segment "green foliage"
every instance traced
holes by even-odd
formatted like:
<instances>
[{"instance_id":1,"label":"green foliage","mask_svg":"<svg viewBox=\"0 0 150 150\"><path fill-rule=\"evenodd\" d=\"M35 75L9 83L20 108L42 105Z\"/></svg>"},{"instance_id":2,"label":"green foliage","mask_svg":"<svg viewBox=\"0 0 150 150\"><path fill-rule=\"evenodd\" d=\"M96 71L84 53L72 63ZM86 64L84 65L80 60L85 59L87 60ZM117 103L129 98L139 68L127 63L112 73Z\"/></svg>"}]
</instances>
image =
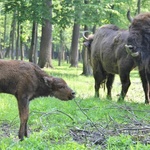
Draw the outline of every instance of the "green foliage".
<instances>
[{"instance_id":1,"label":"green foliage","mask_svg":"<svg viewBox=\"0 0 150 150\"><path fill-rule=\"evenodd\" d=\"M113 137L115 136L109 137L108 141L107 139L108 144L108 148L106 149L111 150L125 150L129 149L130 150L148 150L150 147L150 145L144 145L139 142L138 142L135 144L132 140L131 136L127 135L119 135L121 136L117 136Z\"/></svg>"},{"instance_id":2,"label":"green foliage","mask_svg":"<svg viewBox=\"0 0 150 150\"><path fill-rule=\"evenodd\" d=\"M118 128L118 125L122 126L126 126L133 123L133 120L138 123L142 123L146 122L148 126L150 122L149 116L150 114L150 106L142 103L144 98L143 92L137 70L133 70L131 74L132 82L131 87L130 87L125 100L126 102L121 103L117 103L116 101L120 92L120 81L117 75L113 88L113 100L106 100L106 92L102 89L100 90L101 94L101 99L93 98L94 92L94 82L93 77L87 77L80 75L82 72L82 67L80 63L78 68L69 68L69 64L64 61L61 67L57 66L57 61L53 61L55 68L53 69L44 69L48 74L65 79L69 86L76 91L76 99L68 102L61 101L55 98L45 97L41 97L37 98L30 103L30 116L28 121L30 137L25 139L23 142L19 142L17 135L19 127L19 119L18 114L17 103L15 97L7 94L0 94L0 103L1 101L0 110L0 149L5 150L16 150L39 149L43 150L52 149L70 150L71 149L75 150L80 149L80 150L95 149L101 149L103 145L97 145L93 144L90 140L80 141L78 142L73 140L73 138L70 133L70 129L74 130L79 129L85 131L99 132L96 130L104 127L104 130L109 129L110 131ZM115 134L118 132L114 132L114 135L106 135L106 140L104 145L107 150L122 150L129 149L133 150L150 149L149 145L146 145L140 142L140 137L132 136L132 134Z\"/></svg>"},{"instance_id":3,"label":"green foliage","mask_svg":"<svg viewBox=\"0 0 150 150\"><path fill-rule=\"evenodd\" d=\"M132 149L130 148L134 146L134 145L132 140L130 136L121 135L118 137L112 137L114 136L110 137L109 138L107 142L108 142L108 149L111 150L119 150Z\"/></svg>"},{"instance_id":4,"label":"green foliage","mask_svg":"<svg viewBox=\"0 0 150 150\"><path fill-rule=\"evenodd\" d=\"M40 0L30 0L26 1L22 0L15 0L13 1L9 1L5 3L4 2L5 7L5 11L6 13L10 13L15 12L19 14L17 15L16 16L18 21L22 23L22 22L27 21L27 20L32 22L35 21L38 23L42 23L42 20L45 19L50 19L50 16L48 15L49 9L46 4L46 1Z\"/></svg>"},{"instance_id":5,"label":"green foliage","mask_svg":"<svg viewBox=\"0 0 150 150\"><path fill-rule=\"evenodd\" d=\"M65 29L66 27L71 25L72 22L70 21L73 19L73 15L72 15L74 10L71 1L65 0L61 1L54 1L53 4L53 20L54 24L58 24L59 28Z\"/></svg>"},{"instance_id":6,"label":"green foliage","mask_svg":"<svg viewBox=\"0 0 150 150\"><path fill-rule=\"evenodd\" d=\"M89 28L89 30L93 28L94 25L98 27L105 24L114 24L122 28L127 29L129 25L129 21L127 20L126 13L129 8L133 17L137 14L137 0L98 0L59 0L52 0L52 7L48 8L46 4L46 0L14 0L8 1L10 0L5 0L0 3L1 12L0 13L0 38L2 42L2 46L8 47L9 45L10 28L13 14L15 13L15 18L19 24L22 24L23 28L23 34L22 39L25 44L29 46L30 42L31 36L32 25L33 21L41 25L43 23L43 19L48 19L53 25L53 36L54 50L56 51L59 46L60 40L60 31L63 30L64 32L65 45L67 45L67 48L70 49L71 37L72 32L72 28L74 21L75 21L81 25L81 30L84 25L87 25ZM150 3L148 0L142 0L141 3L141 12L149 11L149 7ZM4 40L4 17L7 16L7 27L6 36ZM50 9L52 9L52 16L49 16ZM39 35L40 37L41 30L39 25Z\"/></svg>"}]
</instances>

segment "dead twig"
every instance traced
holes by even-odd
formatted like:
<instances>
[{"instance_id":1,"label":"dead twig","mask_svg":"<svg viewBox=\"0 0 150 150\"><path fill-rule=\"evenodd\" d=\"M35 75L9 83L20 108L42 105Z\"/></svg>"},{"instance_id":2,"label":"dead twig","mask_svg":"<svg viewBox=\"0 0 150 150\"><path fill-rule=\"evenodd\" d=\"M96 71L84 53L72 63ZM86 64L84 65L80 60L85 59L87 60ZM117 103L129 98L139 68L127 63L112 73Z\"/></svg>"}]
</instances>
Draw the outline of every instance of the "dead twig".
<instances>
[{"instance_id":1,"label":"dead twig","mask_svg":"<svg viewBox=\"0 0 150 150\"><path fill-rule=\"evenodd\" d=\"M75 99L74 100L74 101L79 108L80 110L87 118L92 124L96 129L96 130L104 136L104 132L99 130L95 124L88 116L82 109Z\"/></svg>"}]
</instances>

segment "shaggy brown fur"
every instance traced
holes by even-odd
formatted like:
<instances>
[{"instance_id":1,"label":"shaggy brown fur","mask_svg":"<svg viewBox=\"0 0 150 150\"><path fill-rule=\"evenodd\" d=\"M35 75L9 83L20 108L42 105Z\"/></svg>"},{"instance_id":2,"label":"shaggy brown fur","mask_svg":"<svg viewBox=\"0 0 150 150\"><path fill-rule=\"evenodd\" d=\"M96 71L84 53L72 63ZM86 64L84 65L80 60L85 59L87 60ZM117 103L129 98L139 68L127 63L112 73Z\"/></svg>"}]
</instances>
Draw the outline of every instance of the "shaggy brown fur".
<instances>
[{"instance_id":1,"label":"shaggy brown fur","mask_svg":"<svg viewBox=\"0 0 150 150\"><path fill-rule=\"evenodd\" d=\"M59 99L64 100L70 100L74 98L75 94L68 86L64 80L60 78L49 76L36 65L32 63L28 63L23 61L9 60L8 61L4 60L0 60L0 93L8 93L13 95L17 98L19 112L20 120L19 139L23 140L23 136L27 136L27 123L29 112L29 101L33 99L40 96L53 96Z\"/></svg>"},{"instance_id":2,"label":"shaggy brown fur","mask_svg":"<svg viewBox=\"0 0 150 150\"><path fill-rule=\"evenodd\" d=\"M139 54L135 59L137 63L139 68L139 72L141 77L142 82L145 95L145 103L150 103L150 14L149 12L147 13L143 13L136 16L131 24L129 28L129 35L127 45L130 45L131 48L130 49L131 52L138 52Z\"/></svg>"},{"instance_id":3,"label":"shaggy brown fur","mask_svg":"<svg viewBox=\"0 0 150 150\"><path fill-rule=\"evenodd\" d=\"M95 96L99 98L99 91L100 85L106 81L107 92L107 96L111 98L111 92L112 86L114 79L115 74L119 74L122 86L122 88L120 96L118 100L123 100L127 92L130 85L129 73L135 66L135 64L131 56L128 55L125 49L125 45L127 41L128 34L128 30L120 30L117 26L113 25L106 25L101 27L96 31L91 46L87 48L91 49L91 62L93 70L93 74L95 81Z\"/></svg>"}]
</instances>

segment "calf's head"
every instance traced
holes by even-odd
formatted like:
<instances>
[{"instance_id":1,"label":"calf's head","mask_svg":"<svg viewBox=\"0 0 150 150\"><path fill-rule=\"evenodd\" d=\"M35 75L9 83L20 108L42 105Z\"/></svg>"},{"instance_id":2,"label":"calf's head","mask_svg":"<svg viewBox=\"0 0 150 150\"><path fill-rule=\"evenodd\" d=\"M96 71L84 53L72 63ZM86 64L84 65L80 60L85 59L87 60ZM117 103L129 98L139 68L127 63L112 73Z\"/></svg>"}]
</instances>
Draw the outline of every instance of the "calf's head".
<instances>
[{"instance_id":1,"label":"calf's head","mask_svg":"<svg viewBox=\"0 0 150 150\"><path fill-rule=\"evenodd\" d=\"M61 100L70 100L74 98L75 98L75 93L67 84L62 78L50 77L44 77L44 80L47 86L49 87L50 91L50 96L53 96Z\"/></svg>"}]
</instances>

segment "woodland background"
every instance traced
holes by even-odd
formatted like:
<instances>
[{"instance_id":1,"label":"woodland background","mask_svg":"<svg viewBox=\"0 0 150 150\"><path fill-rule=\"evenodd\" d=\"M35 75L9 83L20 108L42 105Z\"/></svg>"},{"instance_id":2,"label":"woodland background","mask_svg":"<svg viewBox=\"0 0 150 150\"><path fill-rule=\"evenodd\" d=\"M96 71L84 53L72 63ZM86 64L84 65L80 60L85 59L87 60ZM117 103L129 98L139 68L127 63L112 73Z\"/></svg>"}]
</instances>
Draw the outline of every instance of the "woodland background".
<instances>
[{"instance_id":1,"label":"woodland background","mask_svg":"<svg viewBox=\"0 0 150 150\"><path fill-rule=\"evenodd\" d=\"M21 60L25 59L38 64L41 68L45 67L53 67L52 59L58 59L58 65L61 65L62 60L67 60L71 67L78 67L78 61L83 61L83 74L88 76L91 72L88 66L87 53L86 49L83 46L83 41L82 34L84 30L88 30L93 34L99 26L106 24L114 24L122 28L127 29L130 23L127 17L127 11L129 10L132 17L141 12L149 12L150 0L3 0L0 4L0 58L21 59Z\"/></svg>"},{"instance_id":2,"label":"woodland background","mask_svg":"<svg viewBox=\"0 0 150 150\"><path fill-rule=\"evenodd\" d=\"M87 150L92 149L123 150L128 149L135 150L150 150L150 105L144 105L144 93L138 73L136 69L131 72L131 84L124 103L116 103L121 87L119 77L116 77L112 93L113 101L106 99L106 92L101 87L101 99L93 98L94 92L94 80L92 76L88 76L91 72L88 61L88 54L86 49L83 45L83 39L82 35L83 31L87 30L94 33L99 26L106 24L114 24L124 29L128 29L130 23L127 17L127 11L129 10L132 17L141 12L149 12L150 0L52 0L1 0L0 5L0 55L1 59L13 59L29 61L36 63L42 68L49 67L44 69L48 74L62 78L67 82L70 87L76 91L76 97L73 101L63 102L51 97L40 97L30 103L30 115L28 123L29 126L30 138L26 138L23 142L19 142L17 134L18 134L19 123L18 110L16 100L12 95L6 94L1 94L0 99L0 150L25 150L32 149L71 150ZM82 73L89 77L81 76ZM51 67L55 67L55 69L48 69Z\"/></svg>"}]
</instances>

